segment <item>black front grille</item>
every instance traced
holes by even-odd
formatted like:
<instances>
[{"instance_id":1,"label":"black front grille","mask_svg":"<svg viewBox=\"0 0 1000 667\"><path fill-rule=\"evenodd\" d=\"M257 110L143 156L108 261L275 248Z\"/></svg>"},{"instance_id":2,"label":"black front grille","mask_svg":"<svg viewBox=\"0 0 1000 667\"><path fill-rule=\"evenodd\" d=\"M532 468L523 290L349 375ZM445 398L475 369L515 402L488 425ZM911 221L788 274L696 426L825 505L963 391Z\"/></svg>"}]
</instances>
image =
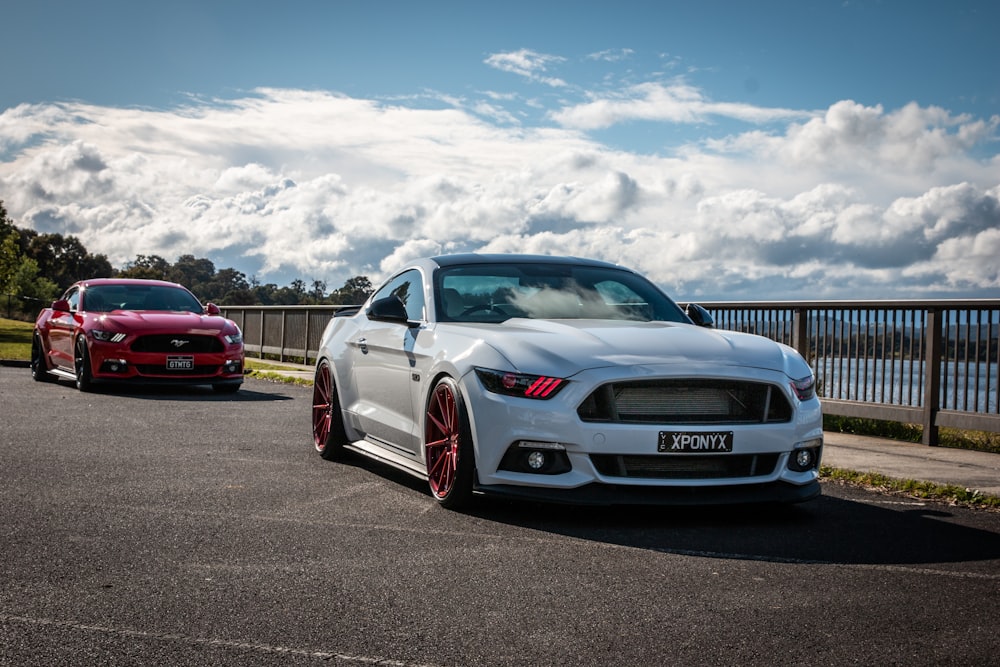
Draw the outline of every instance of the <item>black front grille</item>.
<instances>
[{"instance_id":1,"label":"black front grille","mask_svg":"<svg viewBox=\"0 0 1000 667\"><path fill-rule=\"evenodd\" d=\"M687 379L672 379L611 383L599 387L578 407L578 414L584 422L604 422L680 424L720 424L786 422L791 419L792 411L789 402L777 387L763 383L721 380Z\"/></svg>"},{"instance_id":2,"label":"black front grille","mask_svg":"<svg viewBox=\"0 0 1000 667\"><path fill-rule=\"evenodd\" d=\"M225 349L220 339L212 336L197 335L164 334L140 336L131 344L131 350L135 352L148 353L162 353L185 354L221 352Z\"/></svg>"},{"instance_id":3,"label":"black front grille","mask_svg":"<svg viewBox=\"0 0 1000 667\"><path fill-rule=\"evenodd\" d=\"M657 479L716 479L765 476L772 474L778 460L778 454L716 455L642 455L630 456L593 454L589 457L598 471L602 476L611 477Z\"/></svg>"},{"instance_id":4,"label":"black front grille","mask_svg":"<svg viewBox=\"0 0 1000 667\"><path fill-rule=\"evenodd\" d=\"M220 366L216 365L200 365L192 368L180 369L168 369L163 365L153 365L142 364L134 366L136 370L140 375L151 376L173 377L198 376L212 376L219 373Z\"/></svg>"}]
</instances>

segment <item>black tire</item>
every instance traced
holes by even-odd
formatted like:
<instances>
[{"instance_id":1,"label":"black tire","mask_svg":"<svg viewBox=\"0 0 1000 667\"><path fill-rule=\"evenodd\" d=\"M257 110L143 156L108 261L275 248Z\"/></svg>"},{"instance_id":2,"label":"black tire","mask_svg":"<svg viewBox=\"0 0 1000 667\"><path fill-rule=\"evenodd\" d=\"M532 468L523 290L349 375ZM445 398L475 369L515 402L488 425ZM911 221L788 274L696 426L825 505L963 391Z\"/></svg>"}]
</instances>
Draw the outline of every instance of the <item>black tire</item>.
<instances>
[{"instance_id":1,"label":"black tire","mask_svg":"<svg viewBox=\"0 0 1000 667\"><path fill-rule=\"evenodd\" d=\"M442 507L454 510L466 507L472 499L475 476L475 463L473 442L470 424L463 397L457 383L451 377L444 377L437 383L429 396L425 413L424 436L425 460L431 494Z\"/></svg>"},{"instance_id":2,"label":"black tire","mask_svg":"<svg viewBox=\"0 0 1000 667\"><path fill-rule=\"evenodd\" d=\"M315 371L313 389L312 418L314 447L323 459L333 461L345 458L345 447L348 443L337 391L333 378L332 368L325 358L318 363Z\"/></svg>"},{"instance_id":3,"label":"black tire","mask_svg":"<svg viewBox=\"0 0 1000 667\"><path fill-rule=\"evenodd\" d=\"M50 382L55 380L55 377L48 373L48 367L44 351L39 334L33 334L30 365L32 378L36 381L41 382Z\"/></svg>"},{"instance_id":4,"label":"black tire","mask_svg":"<svg viewBox=\"0 0 1000 667\"><path fill-rule=\"evenodd\" d=\"M90 357L86 342L82 334L77 339L74 349L74 366L77 389L82 392L88 392L92 390L93 380Z\"/></svg>"}]
</instances>

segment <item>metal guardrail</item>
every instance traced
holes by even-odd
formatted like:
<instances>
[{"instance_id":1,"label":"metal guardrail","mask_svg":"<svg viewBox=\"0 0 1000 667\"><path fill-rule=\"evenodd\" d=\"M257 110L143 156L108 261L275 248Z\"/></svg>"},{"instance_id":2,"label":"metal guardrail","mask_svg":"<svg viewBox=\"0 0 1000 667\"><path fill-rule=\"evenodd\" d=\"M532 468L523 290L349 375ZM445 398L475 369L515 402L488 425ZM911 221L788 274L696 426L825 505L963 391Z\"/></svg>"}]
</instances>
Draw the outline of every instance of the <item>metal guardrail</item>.
<instances>
[{"instance_id":1,"label":"metal guardrail","mask_svg":"<svg viewBox=\"0 0 1000 667\"><path fill-rule=\"evenodd\" d=\"M922 424L924 444L937 445L939 426L1000 433L1000 409L997 396L1000 385L1000 300L896 301L805 301L774 304L713 302L700 304L712 313L718 328L760 334L795 347L810 363L817 378L825 414Z\"/></svg>"},{"instance_id":2,"label":"metal guardrail","mask_svg":"<svg viewBox=\"0 0 1000 667\"><path fill-rule=\"evenodd\" d=\"M243 332L245 352L263 359L267 355L280 361L296 360L306 364L315 362L322 334L329 320L339 310L350 306L220 306L222 314L236 322Z\"/></svg>"},{"instance_id":3,"label":"metal guardrail","mask_svg":"<svg viewBox=\"0 0 1000 667\"><path fill-rule=\"evenodd\" d=\"M800 301L773 303L751 302L712 302L700 304L712 313L717 328L759 334L795 348L808 360L814 371L826 414L922 424L924 444L937 445L940 426L1000 433L1000 409L997 399L1000 377L1000 300L902 301ZM314 363L325 323L338 310L349 306L222 306L222 311L241 326L248 355Z\"/></svg>"}]
</instances>

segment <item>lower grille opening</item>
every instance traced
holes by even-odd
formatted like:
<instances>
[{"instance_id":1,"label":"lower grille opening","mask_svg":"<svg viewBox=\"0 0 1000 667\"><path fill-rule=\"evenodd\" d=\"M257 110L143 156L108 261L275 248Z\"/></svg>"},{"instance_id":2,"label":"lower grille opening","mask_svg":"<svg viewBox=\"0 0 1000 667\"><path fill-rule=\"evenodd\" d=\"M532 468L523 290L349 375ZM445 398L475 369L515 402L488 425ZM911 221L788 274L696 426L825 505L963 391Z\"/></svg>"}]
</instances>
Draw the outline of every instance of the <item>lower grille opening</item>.
<instances>
[{"instance_id":1,"label":"lower grille opening","mask_svg":"<svg viewBox=\"0 0 1000 667\"><path fill-rule=\"evenodd\" d=\"M167 369L162 365L136 365L135 368L139 374L151 376L181 377L188 376L211 376L219 373L220 366L216 365L202 365L187 369Z\"/></svg>"},{"instance_id":2,"label":"lower grille opening","mask_svg":"<svg viewBox=\"0 0 1000 667\"><path fill-rule=\"evenodd\" d=\"M676 455L653 456L647 455L606 455L592 454L590 458L595 467L601 475L608 477L643 478L648 479L710 479L764 476L772 474L777 464L779 454L713 455L694 455L690 456Z\"/></svg>"}]
</instances>

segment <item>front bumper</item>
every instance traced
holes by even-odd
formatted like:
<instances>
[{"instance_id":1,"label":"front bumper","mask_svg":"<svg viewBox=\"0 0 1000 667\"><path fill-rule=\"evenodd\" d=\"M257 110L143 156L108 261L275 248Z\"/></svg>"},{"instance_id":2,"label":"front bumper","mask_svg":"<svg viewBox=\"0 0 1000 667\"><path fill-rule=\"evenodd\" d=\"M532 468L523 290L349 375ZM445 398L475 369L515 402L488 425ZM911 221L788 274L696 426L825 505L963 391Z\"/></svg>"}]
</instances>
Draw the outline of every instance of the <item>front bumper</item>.
<instances>
[{"instance_id":1,"label":"front bumper","mask_svg":"<svg viewBox=\"0 0 1000 667\"><path fill-rule=\"evenodd\" d=\"M162 385L195 385L202 384L223 385L243 383L244 357L240 348L219 352L193 354L191 369L168 370L167 355L162 353L136 353L123 346L92 343L90 347L92 378L93 382L113 382Z\"/></svg>"},{"instance_id":2,"label":"front bumper","mask_svg":"<svg viewBox=\"0 0 1000 667\"><path fill-rule=\"evenodd\" d=\"M464 385L474 436L479 492L485 494L581 504L722 504L756 502L802 502L818 496L822 434L822 413L817 399L801 402L789 395L794 407L792 419L781 423L700 424L616 423L583 421L577 414L577 407L598 385L620 379L621 367L591 370L573 377L568 385L551 400L536 400L499 395L486 390L474 375L466 376ZM754 462L743 473L741 466L709 465L704 469L724 468L726 473L671 473L629 476L599 462L618 457L666 461L678 455L657 452L659 431L697 432L733 431L732 453L696 454L692 457L741 459ZM562 448L570 469L553 475L507 470L502 462L513 444L525 441ZM740 369L740 378L785 387L788 379L779 373L758 369ZM688 377L731 377L732 368L684 368ZM812 467L806 470L795 468L793 455L797 448L812 448L815 455ZM638 368L643 377L664 377L678 369Z\"/></svg>"},{"instance_id":3,"label":"front bumper","mask_svg":"<svg viewBox=\"0 0 1000 667\"><path fill-rule=\"evenodd\" d=\"M805 502L821 495L820 481L815 480L803 485L796 485L778 481L759 484L748 484L725 486L672 487L654 486L629 486L616 484L592 483L579 487L566 489L499 484L493 485L476 485L475 490L476 494L510 499L538 501L559 504L602 506L626 505L675 506L697 506L769 503L791 504Z\"/></svg>"}]
</instances>

